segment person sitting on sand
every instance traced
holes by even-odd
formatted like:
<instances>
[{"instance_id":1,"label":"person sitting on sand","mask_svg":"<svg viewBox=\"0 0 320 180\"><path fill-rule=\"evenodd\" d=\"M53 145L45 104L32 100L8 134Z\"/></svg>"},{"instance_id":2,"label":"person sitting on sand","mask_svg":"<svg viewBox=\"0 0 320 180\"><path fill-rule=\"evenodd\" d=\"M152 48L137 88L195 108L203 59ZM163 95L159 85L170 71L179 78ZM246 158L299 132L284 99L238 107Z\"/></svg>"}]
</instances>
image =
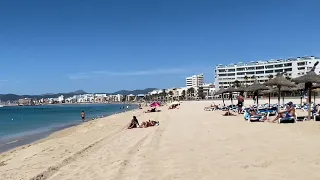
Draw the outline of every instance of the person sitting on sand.
<instances>
[{"instance_id":1,"label":"person sitting on sand","mask_svg":"<svg viewBox=\"0 0 320 180\"><path fill-rule=\"evenodd\" d=\"M133 116L133 120L132 118L130 125L129 124L128 129L137 128L139 127L139 123L136 117L137 116Z\"/></svg>"},{"instance_id":2,"label":"person sitting on sand","mask_svg":"<svg viewBox=\"0 0 320 180\"><path fill-rule=\"evenodd\" d=\"M314 110L313 110L315 115L320 115L320 104L316 104L318 105L314 106Z\"/></svg>"},{"instance_id":3,"label":"person sitting on sand","mask_svg":"<svg viewBox=\"0 0 320 180\"><path fill-rule=\"evenodd\" d=\"M275 122L280 118L290 118L294 116L295 114L295 107L294 109L293 104L294 103L290 102L289 101L287 109L285 110L286 111L278 112L278 114L274 120L271 122Z\"/></svg>"}]
</instances>

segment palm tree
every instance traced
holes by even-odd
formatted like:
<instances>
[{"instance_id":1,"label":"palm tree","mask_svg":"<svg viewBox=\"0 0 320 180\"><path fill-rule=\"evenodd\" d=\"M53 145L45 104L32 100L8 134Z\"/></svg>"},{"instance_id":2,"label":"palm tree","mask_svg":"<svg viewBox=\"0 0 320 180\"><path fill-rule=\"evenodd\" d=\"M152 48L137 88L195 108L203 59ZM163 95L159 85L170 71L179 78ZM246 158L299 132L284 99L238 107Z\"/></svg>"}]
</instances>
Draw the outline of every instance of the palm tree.
<instances>
[{"instance_id":1,"label":"palm tree","mask_svg":"<svg viewBox=\"0 0 320 180\"><path fill-rule=\"evenodd\" d=\"M193 97L195 91L193 87L190 87L187 91L187 93L189 97Z\"/></svg>"},{"instance_id":2,"label":"palm tree","mask_svg":"<svg viewBox=\"0 0 320 180\"><path fill-rule=\"evenodd\" d=\"M287 74L289 73L286 73L284 74L286 79L289 80L291 80L291 77Z\"/></svg>"},{"instance_id":3,"label":"palm tree","mask_svg":"<svg viewBox=\"0 0 320 180\"><path fill-rule=\"evenodd\" d=\"M173 96L173 91L169 91L168 95L169 94L171 96Z\"/></svg>"},{"instance_id":4,"label":"palm tree","mask_svg":"<svg viewBox=\"0 0 320 180\"><path fill-rule=\"evenodd\" d=\"M256 78L254 74L253 76L252 74L251 79L255 80Z\"/></svg>"},{"instance_id":5,"label":"palm tree","mask_svg":"<svg viewBox=\"0 0 320 180\"><path fill-rule=\"evenodd\" d=\"M245 86L247 86L247 82L249 78L247 75L244 77L245 81Z\"/></svg>"},{"instance_id":6,"label":"palm tree","mask_svg":"<svg viewBox=\"0 0 320 180\"><path fill-rule=\"evenodd\" d=\"M199 87L198 92L199 93L197 93L199 98L202 99L206 98L205 97L205 95L203 91L203 87Z\"/></svg>"},{"instance_id":7,"label":"palm tree","mask_svg":"<svg viewBox=\"0 0 320 180\"><path fill-rule=\"evenodd\" d=\"M168 93L169 97L170 95L171 101L173 98L173 91L170 90Z\"/></svg>"},{"instance_id":8,"label":"palm tree","mask_svg":"<svg viewBox=\"0 0 320 180\"><path fill-rule=\"evenodd\" d=\"M240 81L236 80L235 80L233 84L234 87L240 87Z\"/></svg>"},{"instance_id":9,"label":"palm tree","mask_svg":"<svg viewBox=\"0 0 320 180\"><path fill-rule=\"evenodd\" d=\"M160 95L161 95L162 99L165 99L167 95L166 91L164 90L166 89L163 89Z\"/></svg>"},{"instance_id":10,"label":"palm tree","mask_svg":"<svg viewBox=\"0 0 320 180\"><path fill-rule=\"evenodd\" d=\"M125 95L124 94L121 101L124 102L127 100L127 96Z\"/></svg>"},{"instance_id":11,"label":"palm tree","mask_svg":"<svg viewBox=\"0 0 320 180\"><path fill-rule=\"evenodd\" d=\"M182 100L183 99L185 99L186 93L186 91L184 89L181 93Z\"/></svg>"}]
</instances>

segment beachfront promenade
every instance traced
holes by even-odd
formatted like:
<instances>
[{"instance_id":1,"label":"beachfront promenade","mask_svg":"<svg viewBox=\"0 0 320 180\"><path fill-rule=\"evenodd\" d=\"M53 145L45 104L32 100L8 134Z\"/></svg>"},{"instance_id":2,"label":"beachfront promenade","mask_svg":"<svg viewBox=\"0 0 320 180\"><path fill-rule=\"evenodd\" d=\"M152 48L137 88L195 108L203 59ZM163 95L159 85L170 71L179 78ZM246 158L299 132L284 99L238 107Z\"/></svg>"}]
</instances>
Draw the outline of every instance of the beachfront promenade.
<instances>
[{"instance_id":1,"label":"beachfront promenade","mask_svg":"<svg viewBox=\"0 0 320 180\"><path fill-rule=\"evenodd\" d=\"M37 179L62 180L143 180L168 180L172 179L191 180L210 180L214 179L225 180L235 179L242 180L256 179L263 180L297 180L306 179L311 180L320 178L320 142L320 123L312 121L293 124L261 123L249 123L244 121L243 115L235 116L222 116L223 112L219 111L204 111L203 107L211 105L209 101L201 102L183 102L179 109L169 110L165 107L159 107L162 111L158 113L142 113L143 109L114 115L93 121L55 133L45 140L4 153L0 157L0 179L28 180L32 178ZM160 121L160 126L127 130L126 126L135 114L139 121L153 120ZM268 101L264 99L261 103Z\"/></svg>"}]
</instances>

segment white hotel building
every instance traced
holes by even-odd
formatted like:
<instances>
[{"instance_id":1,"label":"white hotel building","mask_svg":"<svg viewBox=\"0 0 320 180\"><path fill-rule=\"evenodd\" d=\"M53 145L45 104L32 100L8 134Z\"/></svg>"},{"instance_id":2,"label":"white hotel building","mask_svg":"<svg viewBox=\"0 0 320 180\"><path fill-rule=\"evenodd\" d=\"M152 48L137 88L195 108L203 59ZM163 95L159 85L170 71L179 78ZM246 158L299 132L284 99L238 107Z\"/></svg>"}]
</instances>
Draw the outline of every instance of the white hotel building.
<instances>
[{"instance_id":1,"label":"white hotel building","mask_svg":"<svg viewBox=\"0 0 320 180\"><path fill-rule=\"evenodd\" d=\"M271 74L274 76L278 73L286 72L284 73L291 78L295 78L302 75L306 74L306 72L310 71L315 63L320 60L318 57L312 56L302 57L283 59L264 61L258 61L256 62L252 61L249 63L244 63L240 62L236 64L223 65L221 64L217 65L215 71L215 86L218 91L222 87L226 88L233 84L237 79L241 84L245 84L249 85L253 83L255 79L262 83L268 81ZM318 75L320 72L320 66L317 66L315 71Z\"/></svg>"},{"instance_id":2,"label":"white hotel building","mask_svg":"<svg viewBox=\"0 0 320 180\"><path fill-rule=\"evenodd\" d=\"M204 75L202 74L198 74L200 75L194 75L186 78L186 87L196 87L203 86L204 84Z\"/></svg>"}]
</instances>

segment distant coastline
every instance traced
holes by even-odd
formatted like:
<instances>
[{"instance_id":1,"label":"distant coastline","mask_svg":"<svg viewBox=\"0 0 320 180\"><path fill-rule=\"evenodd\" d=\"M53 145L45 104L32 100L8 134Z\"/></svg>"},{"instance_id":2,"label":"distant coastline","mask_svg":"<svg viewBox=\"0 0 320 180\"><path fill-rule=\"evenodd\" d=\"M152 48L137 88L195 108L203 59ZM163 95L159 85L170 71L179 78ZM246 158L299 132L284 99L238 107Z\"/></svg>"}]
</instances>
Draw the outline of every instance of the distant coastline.
<instances>
[{"instance_id":1,"label":"distant coastline","mask_svg":"<svg viewBox=\"0 0 320 180\"><path fill-rule=\"evenodd\" d=\"M115 102L109 102L93 103L88 102L84 103L65 103L49 104L41 104L31 105L27 105L11 104L1 104L0 102L0 106L9 106L7 107L14 106L50 106L65 105L78 105L93 104L137 104L135 105L143 103L141 102L117 102L113 101Z\"/></svg>"}]
</instances>

